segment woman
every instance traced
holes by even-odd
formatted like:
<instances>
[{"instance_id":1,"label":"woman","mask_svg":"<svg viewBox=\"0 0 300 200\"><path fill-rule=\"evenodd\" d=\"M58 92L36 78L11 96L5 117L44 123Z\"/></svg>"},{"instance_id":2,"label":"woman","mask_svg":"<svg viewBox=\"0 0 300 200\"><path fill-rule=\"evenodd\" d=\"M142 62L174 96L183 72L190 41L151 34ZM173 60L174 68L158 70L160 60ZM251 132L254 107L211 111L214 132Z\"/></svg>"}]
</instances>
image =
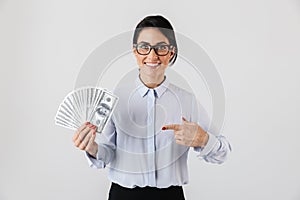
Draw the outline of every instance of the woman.
<instances>
[{"instance_id":1,"label":"woman","mask_svg":"<svg viewBox=\"0 0 300 200\"><path fill-rule=\"evenodd\" d=\"M114 93L119 97L119 101L111 119L96 143L96 127L88 122L81 126L75 134L73 140L76 146L85 151L91 167L103 168L110 164L109 178L112 182L109 194L109 200L136 199L161 199L184 200L182 186L188 183L187 160L188 152L191 146L206 162L219 163L224 162L230 150L230 145L223 136L207 132L208 118L205 111L199 108L194 95L168 82L165 72L167 67L176 61L178 50L173 28L168 20L161 16L147 16L136 27L133 38L133 50L139 69L136 80L126 80L115 88Z\"/></svg>"}]
</instances>

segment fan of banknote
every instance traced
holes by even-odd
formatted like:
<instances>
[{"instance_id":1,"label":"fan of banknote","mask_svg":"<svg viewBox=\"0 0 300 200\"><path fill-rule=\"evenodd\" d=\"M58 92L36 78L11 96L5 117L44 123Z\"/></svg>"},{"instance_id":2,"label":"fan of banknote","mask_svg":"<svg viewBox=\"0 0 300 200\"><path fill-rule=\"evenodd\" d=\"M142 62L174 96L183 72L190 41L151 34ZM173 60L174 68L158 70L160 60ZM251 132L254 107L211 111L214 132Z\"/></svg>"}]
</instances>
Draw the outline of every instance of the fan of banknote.
<instances>
[{"instance_id":1,"label":"fan of banknote","mask_svg":"<svg viewBox=\"0 0 300 200\"><path fill-rule=\"evenodd\" d=\"M107 90L102 88L90 87L82 87L84 88L79 88L71 92L67 95L59 106L58 110L55 117L55 124L69 129L76 130L85 122L89 122L97 126L97 132L101 133L110 118L119 98Z\"/></svg>"}]
</instances>

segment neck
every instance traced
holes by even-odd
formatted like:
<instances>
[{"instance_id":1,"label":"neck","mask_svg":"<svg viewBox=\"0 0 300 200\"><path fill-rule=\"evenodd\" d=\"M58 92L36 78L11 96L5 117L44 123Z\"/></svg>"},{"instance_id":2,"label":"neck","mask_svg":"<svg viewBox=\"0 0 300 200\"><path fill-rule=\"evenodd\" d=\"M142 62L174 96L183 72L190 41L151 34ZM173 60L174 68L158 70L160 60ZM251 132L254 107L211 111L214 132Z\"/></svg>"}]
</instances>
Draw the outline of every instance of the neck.
<instances>
[{"instance_id":1,"label":"neck","mask_svg":"<svg viewBox=\"0 0 300 200\"><path fill-rule=\"evenodd\" d=\"M140 80L144 83L143 84L149 88L155 88L159 86L165 79L165 76L162 76L155 79L150 79L140 74L139 76Z\"/></svg>"}]
</instances>

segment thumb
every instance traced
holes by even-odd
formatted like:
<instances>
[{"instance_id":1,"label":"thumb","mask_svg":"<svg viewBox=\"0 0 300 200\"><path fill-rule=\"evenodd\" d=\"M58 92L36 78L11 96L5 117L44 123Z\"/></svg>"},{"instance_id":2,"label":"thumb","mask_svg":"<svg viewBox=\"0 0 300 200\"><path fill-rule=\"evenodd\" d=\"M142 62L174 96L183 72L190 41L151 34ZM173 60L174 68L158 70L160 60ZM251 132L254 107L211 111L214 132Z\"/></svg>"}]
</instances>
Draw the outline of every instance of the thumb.
<instances>
[{"instance_id":1,"label":"thumb","mask_svg":"<svg viewBox=\"0 0 300 200\"><path fill-rule=\"evenodd\" d=\"M190 124L190 121L186 120L186 118L182 116L182 122L183 126L185 124Z\"/></svg>"},{"instance_id":2,"label":"thumb","mask_svg":"<svg viewBox=\"0 0 300 200\"><path fill-rule=\"evenodd\" d=\"M182 121L184 122L188 122L185 117L182 116Z\"/></svg>"}]
</instances>

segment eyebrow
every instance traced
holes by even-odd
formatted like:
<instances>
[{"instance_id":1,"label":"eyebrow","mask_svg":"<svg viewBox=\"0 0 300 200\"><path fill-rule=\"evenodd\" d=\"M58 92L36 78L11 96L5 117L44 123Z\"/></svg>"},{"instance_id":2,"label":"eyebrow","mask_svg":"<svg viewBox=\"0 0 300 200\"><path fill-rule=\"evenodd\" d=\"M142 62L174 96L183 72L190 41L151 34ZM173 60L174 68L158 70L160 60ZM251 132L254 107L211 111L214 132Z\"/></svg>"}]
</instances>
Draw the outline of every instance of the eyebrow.
<instances>
[{"instance_id":1,"label":"eyebrow","mask_svg":"<svg viewBox=\"0 0 300 200\"><path fill-rule=\"evenodd\" d=\"M154 46L162 44L168 44L165 42L159 42L154 45ZM150 44L150 43L143 41L139 42L142 43L151 45Z\"/></svg>"}]
</instances>

